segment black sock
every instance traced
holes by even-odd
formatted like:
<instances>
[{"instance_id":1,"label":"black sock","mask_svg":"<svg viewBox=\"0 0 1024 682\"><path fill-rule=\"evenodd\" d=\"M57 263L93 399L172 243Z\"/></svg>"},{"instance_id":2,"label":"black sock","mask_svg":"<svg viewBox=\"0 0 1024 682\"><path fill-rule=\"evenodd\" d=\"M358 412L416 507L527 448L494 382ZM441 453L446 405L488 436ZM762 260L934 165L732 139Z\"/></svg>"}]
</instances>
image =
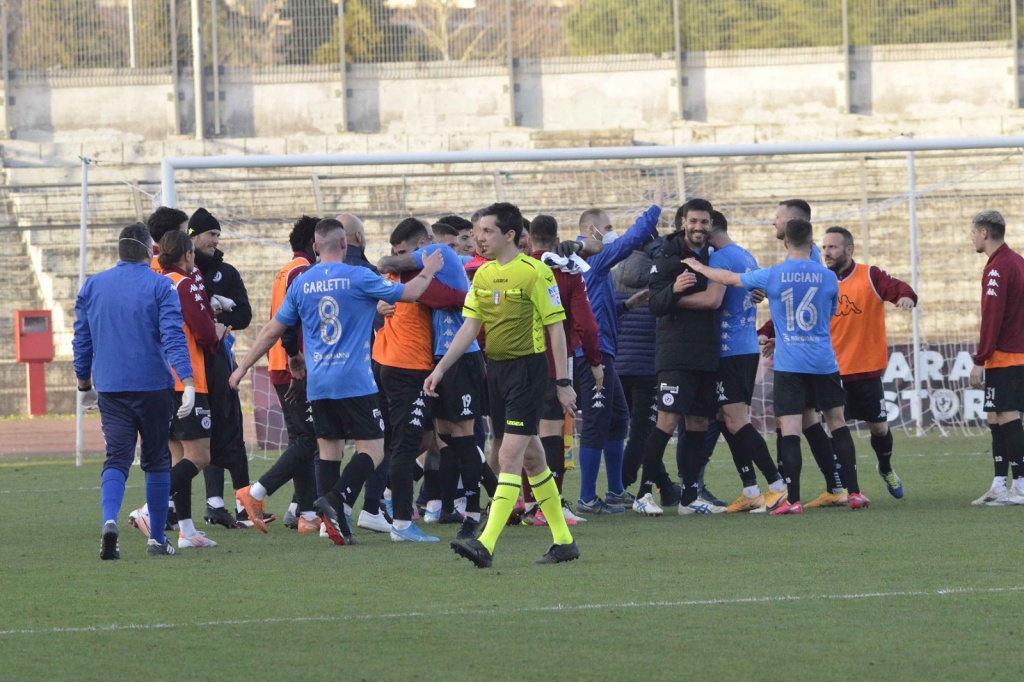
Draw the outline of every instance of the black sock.
<instances>
[{"instance_id":1,"label":"black sock","mask_svg":"<svg viewBox=\"0 0 1024 682\"><path fill-rule=\"evenodd\" d=\"M481 485L486 491L491 499L493 499L496 493L498 481L496 474L494 472L486 462L482 462L481 477Z\"/></svg>"},{"instance_id":2,"label":"black sock","mask_svg":"<svg viewBox=\"0 0 1024 682\"><path fill-rule=\"evenodd\" d=\"M992 453L994 468L994 476L1007 478L1009 474L1009 462L1006 454L1005 441L1002 426L998 424L990 423L989 426L991 434L992 446Z\"/></svg>"},{"instance_id":3,"label":"black sock","mask_svg":"<svg viewBox=\"0 0 1024 682\"><path fill-rule=\"evenodd\" d=\"M832 432L832 440L836 458L839 464L839 472L843 485L851 494L860 492L857 470L855 446L850 431L846 425Z\"/></svg>"},{"instance_id":4,"label":"black sock","mask_svg":"<svg viewBox=\"0 0 1024 682\"><path fill-rule=\"evenodd\" d=\"M820 421L804 430L803 434L809 444L813 456L825 480L825 490L829 492L836 488L841 487L841 483L837 482L836 467L836 461L831 442Z\"/></svg>"},{"instance_id":5,"label":"black sock","mask_svg":"<svg viewBox=\"0 0 1024 682\"><path fill-rule=\"evenodd\" d=\"M360 491L369 475L373 473L375 467L372 459L367 453L356 453L342 472L338 480L332 488L332 492L344 503L352 507Z\"/></svg>"},{"instance_id":6,"label":"black sock","mask_svg":"<svg viewBox=\"0 0 1024 682\"><path fill-rule=\"evenodd\" d=\"M683 447L684 457L681 464L683 483L680 504L687 505L697 500L701 487L700 482L701 473L704 463L704 453L703 448L706 431L695 431L685 430L683 436Z\"/></svg>"},{"instance_id":7,"label":"black sock","mask_svg":"<svg viewBox=\"0 0 1024 682\"><path fill-rule=\"evenodd\" d=\"M319 461L319 495L324 496L332 491L340 477L341 467L341 462L325 460L321 458Z\"/></svg>"},{"instance_id":8,"label":"black sock","mask_svg":"<svg viewBox=\"0 0 1024 682\"><path fill-rule=\"evenodd\" d=\"M458 465L458 472L461 477L466 496L466 511L475 513L480 511L480 482L483 463L477 450L474 436L451 436L451 448L455 455Z\"/></svg>"},{"instance_id":9,"label":"black sock","mask_svg":"<svg viewBox=\"0 0 1024 682\"><path fill-rule=\"evenodd\" d=\"M192 480L199 474L199 470L193 462L184 458L171 468L171 499L173 500L178 520L191 519Z\"/></svg>"},{"instance_id":10,"label":"black sock","mask_svg":"<svg viewBox=\"0 0 1024 682\"><path fill-rule=\"evenodd\" d=\"M454 512L454 505L455 493L458 487L459 473L458 462L451 447L447 445L440 450L440 466L438 471L440 482L440 496L443 512Z\"/></svg>"},{"instance_id":11,"label":"black sock","mask_svg":"<svg viewBox=\"0 0 1024 682\"><path fill-rule=\"evenodd\" d=\"M785 471L785 478L788 488L788 502L794 503L800 500L800 476L802 465L801 445L799 436L780 436L778 442L778 454Z\"/></svg>"},{"instance_id":12,"label":"black sock","mask_svg":"<svg viewBox=\"0 0 1024 682\"><path fill-rule=\"evenodd\" d=\"M781 429L777 426L775 430L776 438L777 452L776 457L777 467L782 477L785 478L785 474L783 470L783 464L781 456L779 452L779 446L782 438Z\"/></svg>"},{"instance_id":13,"label":"black sock","mask_svg":"<svg viewBox=\"0 0 1024 682\"><path fill-rule=\"evenodd\" d=\"M780 473L772 458L768 447L763 436L759 433L753 425L748 423L741 428L733 437L741 449L749 453L749 458L762 473L769 484L776 482L780 477Z\"/></svg>"},{"instance_id":14,"label":"black sock","mask_svg":"<svg viewBox=\"0 0 1024 682\"><path fill-rule=\"evenodd\" d=\"M893 446L893 436L888 428L886 434L882 436L870 435L870 442L871 446L875 452L880 473L885 474L892 471L891 461Z\"/></svg>"},{"instance_id":15,"label":"black sock","mask_svg":"<svg viewBox=\"0 0 1024 682\"><path fill-rule=\"evenodd\" d=\"M545 454L545 459L548 467L554 476L560 494L562 490L562 484L564 476L564 444L562 436L548 436L540 438Z\"/></svg>"},{"instance_id":16,"label":"black sock","mask_svg":"<svg viewBox=\"0 0 1024 682\"><path fill-rule=\"evenodd\" d=\"M1010 468L1010 472L1014 481L1024 475L1024 426L1019 419L1000 425L1004 440L1004 448Z\"/></svg>"},{"instance_id":17,"label":"black sock","mask_svg":"<svg viewBox=\"0 0 1024 682\"><path fill-rule=\"evenodd\" d=\"M671 485L671 481L664 466L664 453L672 434L663 431L655 426L651 431L644 449L644 464L641 478L642 482L636 497L642 497L652 491L654 485L661 487Z\"/></svg>"},{"instance_id":18,"label":"black sock","mask_svg":"<svg viewBox=\"0 0 1024 682\"><path fill-rule=\"evenodd\" d=\"M216 465L209 465L202 472L204 477L206 496L207 499L214 497L224 497L224 469Z\"/></svg>"},{"instance_id":19,"label":"black sock","mask_svg":"<svg viewBox=\"0 0 1024 682\"><path fill-rule=\"evenodd\" d=\"M734 465L741 480L743 487L750 487L757 484L756 475L753 468L753 463L748 449L740 445L742 429L735 434L730 433L728 429L724 429L723 434L731 453Z\"/></svg>"}]
</instances>

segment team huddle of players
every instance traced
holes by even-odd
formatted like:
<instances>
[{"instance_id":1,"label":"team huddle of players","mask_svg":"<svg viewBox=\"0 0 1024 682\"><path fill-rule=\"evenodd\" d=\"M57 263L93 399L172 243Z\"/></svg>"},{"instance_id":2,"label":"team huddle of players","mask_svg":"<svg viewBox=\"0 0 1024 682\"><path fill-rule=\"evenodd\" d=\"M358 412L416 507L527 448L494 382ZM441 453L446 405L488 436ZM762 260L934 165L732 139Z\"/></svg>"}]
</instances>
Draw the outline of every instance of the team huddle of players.
<instances>
[{"instance_id":1,"label":"team huddle of players","mask_svg":"<svg viewBox=\"0 0 1024 682\"><path fill-rule=\"evenodd\" d=\"M395 542L438 542L416 525L415 479L426 478L424 521L462 524L451 549L481 568L491 565L498 536L510 520L550 528L553 544L536 563L560 563L580 557L570 527L595 514L632 512L655 517L674 505L681 516L743 512L789 515L824 506L869 507L861 487L848 419L867 422L879 474L892 497L902 498L904 485L891 466L893 446L881 379L887 364L884 303L909 311L918 303L914 289L875 266L854 262L854 236L843 227L828 227L816 245L808 202L795 198L778 204L773 225L787 252L784 262L765 268L730 238L727 218L705 199L691 199L676 210L670 234L659 236L660 189L651 207L619 235L604 210L588 209L579 218L578 233L562 241L554 218L542 215L527 222L513 204L493 203L467 219L451 215L433 224L407 217L391 233L392 253L374 266L364 258L365 234L355 215L323 220L302 216L289 235L293 255L273 281L271 319L222 385L233 390L265 355L290 436L288 447L263 478L235 485L237 504L260 531L267 532L266 498L291 479L295 492L289 514L299 532L321 532L339 546L356 542L351 517L358 495L365 495L357 526L388 534ZM974 246L990 257L983 282L982 331L972 383L978 386L987 367L986 409L990 412L996 479L976 504L1024 504L1024 433L1018 411L1024 380L1024 318L1005 302L1024 291L1024 261L1003 243L1005 223L996 211L984 211L971 223ZM180 294L193 377L189 383L175 375L176 412L171 427L171 498L178 515L180 549L215 546L190 523L190 481L210 460L210 375L205 357L231 329L216 319L233 301L211 300L193 271L192 241L184 231L162 234L156 264ZM773 360L777 461L749 417L761 356ZM703 470L721 432L731 452L743 489L732 505L717 500L703 484ZM579 398L582 421L579 454L581 490L575 513L562 496L564 423L575 414ZM637 340L653 359L652 370L625 393L615 359ZM643 287L628 296L616 295L615 266L637 256L650 262ZM801 435L805 437L825 483L822 492L803 505ZM678 431L678 484L664 466L664 450ZM628 314L649 315L650 325L639 339L626 339L637 327L618 323ZM756 306L767 298L772 320L757 330ZM609 485L603 498L595 492L602 456ZM481 435L488 416L493 447L485 457ZM136 511L136 523L149 536L147 509ZM346 441L354 442L355 452L342 469ZM481 487L491 499L484 509Z\"/></svg>"}]
</instances>

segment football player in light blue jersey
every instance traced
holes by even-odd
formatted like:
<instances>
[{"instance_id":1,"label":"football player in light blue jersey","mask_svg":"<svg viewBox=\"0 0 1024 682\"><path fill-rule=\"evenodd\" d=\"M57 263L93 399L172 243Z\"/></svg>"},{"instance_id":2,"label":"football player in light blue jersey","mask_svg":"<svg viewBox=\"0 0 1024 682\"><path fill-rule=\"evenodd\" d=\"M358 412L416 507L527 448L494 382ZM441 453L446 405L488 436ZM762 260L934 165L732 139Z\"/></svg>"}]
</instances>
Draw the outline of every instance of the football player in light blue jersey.
<instances>
[{"instance_id":1,"label":"football player in light blue jersey","mask_svg":"<svg viewBox=\"0 0 1024 682\"><path fill-rule=\"evenodd\" d=\"M442 266L440 253L425 257L422 273L404 285L386 281L368 269L343 263L347 246L344 228L338 220L326 219L316 225L314 247L321 261L307 270L292 283L276 316L263 327L249 352L230 377L230 386L236 389L248 370L269 350L288 327L301 321L307 378L307 394L312 406L314 425L320 449L320 485L326 493L313 504L336 545L353 543L352 531L342 510L350 509L367 477L383 459L383 420L377 404L377 389L371 372L369 340L377 302L416 301ZM355 440L356 452L343 472L339 470L346 438Z\"/></svg>"},{"instance_id":2,"label":"football player in light blue jersey","mask_svg":"<svg viewBox=\"0 0 1024 682\"><path fill-rule=\"evenodd\" d=\"M788 259L779 265L744 274L704 266L692 258L684 262L713 281L729 286L766 290L774 321L781 326L777 333L774 396L775 415L781 429L778 450L788 484L788 499L768 513L774 515L803 513L799 485L801 462L799 437L804 414L809 409L822 412L831 431L840 475L849 491L850 508L855 510L869 506L869 500L861 493L857 482L855 448L844 415L845 393L842 389L830 334L831 319L838 303L838 283L834 273L810 259L813 231L810 222L794 218L787 223L785 237Z\"/></svg>"},{"instance_id":3,"label":"football player in light blue jersey","mask_svg":"<svg viewBox=\"0 0 1024 682\"><path fill-rule=\"evenodd\" d=\"M825 481L825 494L805 506L809 508L820 506L845 506L848 502L848 496L842 485L838 474L830 440L822 425L818 414L811 409L804 414L804 434L810 445L813 455ZM797 198L779 202L773 222L777 240L784 240L786 226L789 220L797 219L811 222L811 207L807 201ZM759 331L762 356L771 357L775 346L775 332L773 320L769 320ZM821 251L815 243L811 245L810 260L822 264Z\"/></svg>"},{"instance_id":4,"label":"football player in light blue jersey","mask_svg":"<svg viewBox=\"0 0 1024 682\"><path fill-rule=\"evenodd\" d=\"M730 287L726 291L719 311L720 323L720 356L716 384L716 397L719 410L718 417L725 427L722 431L729 447L743 486L742 494L726 509L731 512L769 511L785 498L786 487L763 437L751 423L750 410L760 357L756 327L756 301L754 291ZM708 241L715 250L710 257L709 267L745 274L758 270L757 261L750 253L732 241L728 233L728 221L720 211L713 211ZM768 496L761 493L754 468L755 463L769 484Z\"/></svg>"}]
</instances>

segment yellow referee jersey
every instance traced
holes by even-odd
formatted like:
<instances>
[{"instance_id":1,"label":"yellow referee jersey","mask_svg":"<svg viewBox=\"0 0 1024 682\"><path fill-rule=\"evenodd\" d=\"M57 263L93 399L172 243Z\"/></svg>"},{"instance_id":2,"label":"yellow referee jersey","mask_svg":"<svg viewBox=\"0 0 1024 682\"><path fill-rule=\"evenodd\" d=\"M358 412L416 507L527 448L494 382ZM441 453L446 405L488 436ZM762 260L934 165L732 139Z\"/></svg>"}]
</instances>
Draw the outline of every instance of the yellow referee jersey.
<instances>
[{"instance_id":1,"label":"yellow referee jersey","mask_svg":"<svg viewBox=\"0 0 1024 682\"><path fill-rule=\"evenodd\" d=\"M476 272L463 309L464 316L482 321L486 332L486 354L489 359L503 361L546 352L544 327L565 320L565 313L561 303L557 284L550 268L538 260L519 254L511 261L503 266L495 260L482 265Z\"/></svg>"}]
</instances>

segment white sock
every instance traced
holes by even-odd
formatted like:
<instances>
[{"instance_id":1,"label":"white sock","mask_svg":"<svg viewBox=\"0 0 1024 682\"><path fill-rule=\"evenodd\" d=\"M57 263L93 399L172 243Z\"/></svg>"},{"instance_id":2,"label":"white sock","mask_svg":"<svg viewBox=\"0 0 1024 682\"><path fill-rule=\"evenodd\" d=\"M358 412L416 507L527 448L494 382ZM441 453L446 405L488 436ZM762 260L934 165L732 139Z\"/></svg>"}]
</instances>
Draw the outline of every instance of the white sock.
<instances>
[{"instance_id":1,"label":"white sock","mask_svg":"<svg viewBox=\"0 0 1024 682\"><path fill-rule=\"evenodd\" d=\"M258 481L250 486L250 493L254 499L258 501L262 501L266 497L267 491L263 485Z\"/></svg>"},{"instance_id":2,"label":"white sock","mask_svg":"<svg viewBox=\"0 0 1024 682\"><path fill-rule=\"evenodd\" d=\"M297 513L298 509L298 507L297 503L293 502L291 503L290 503L288 507L288 511L293 514L293 515ZM312 513L314 512L309 512Z\"/></svg>"},{"instance_id":3,"label":"white sock","mask_svg":"<svg viewBox=\"0 0 1024 682\"><path fill-rule=\"evenodd\" d=\"M771 492L780 492L786 489L786 485L784 479L780 478L778 480L768 485Z\"/></svg>"},{"instance_id":4,"label":"white sock","mask_svg":"<svg viewBox=\"0 0 1024 682\"><path fill-rule=\"evenodd\" d=\"M108 523L114 523L116 526L116 519L109 519L105 521L104 524L105 525Z\"/></svg>"},{"instance_id":5,"label":"white sock","mask_svg":"<svg viewBox=\"0 0 1024 682\"><path fill-rule=\"evenodd\" d=\"M190 537L195 535L196 533L192 519L183 519L179 521L179 532L185 537Z\"/></svg>"},{"instance_id":6,"label":"white sock","mask_svg":"<svg viewBox=\"0 0 1024 682\"><path fill-rule=\"evenodd\" d=\"M317 518L316 512L311 511L301 512L301 518L308 521L312 521Z\"/></svg>"},{"instance_id":7,"label":"white sock","mask_svg":"<svg viewBox=\"0 0 1024 682\"><path fill-rule=\"evenodd\" d=\"M525 502L524 505L524 513L527 513L531 511L538 506L536 502Z\"/></svg>"},{"instance_id":8,"label":"white sock","mask_svg":"<svg viewBox=\"0 0 1024 682\"><path fill-rule=\"evenodd\" d=\"M742 493L746 498L751 499L758 497L761 493L759 487L756 483L755 485L742 488Z\"/></svg>"},{"instance_id":9,"label":"white sock","mask_svg":"<svg viewBox=\"0 0 1024 682\"><path fill-rule=\"evenodd\" d=\"M993 482L991 487L996 490L1006 490L1007 477L997 476L993 478Z\"/></svg>"},{"instance_id":10,"label":"white sock","mask_svg":"<svg viewBox=\"0 0 1024 682\"><path fill-rule=\"evenodd\" d=\"M412 522L407 520L406 521L398 520L393 520L393 529L400 531L408 529L412 524Z\"/></svg>"},{"instance_id":11,"label":"white sock","mask_svg":"<svg viewBox=\"0 0 1024 682\"><path fill-rule=\"evenodd\" d=\"M440 511L442 507L442 504L440 500L429 500L426 505L426 511L431 513Z\"/></svg>"},{"instance_id":12,"label":"white sock","mask_svg":"<svg viewBox=\"0 0 1024 682\"><path fill-rule=\"evenodd\" d=\"M392 492L390 488L385 488L384 492L383 493L383 499L386 500L392 500Z\"/></svg>"},{"instance_id":13,"label":"white sock","mask_svg":"<svg viewBox=\"0 0 1024 682\"><path fill-rule=\"evenodd\" d=\"M481 517L481 513L477 512L468 512L464 515L468 518L476 522L479 522Z\"/></svg>"},{"instance_id":14,"label":"white sock","mask_svg":"<svg viewBox=\"0 0 1024 682\"><path fill-rule=\"evenodd\" d=\"M344 514L350 517L352 514L352 508L349 504L345 503L344 505L343 503L343 510Z\"/></svg>"},{"instance_id":15,"label":"white sock","mask_svg":"<svg viewBox=\"0 0 1024 682\"><path fill-rule=\"evenodd\" d=\"M241 502L236 499L236 512L240 513L245 509L241 503Z\"/></svg>"},{"instance_id":16,"label":"white sock","mask_svg":"<svg viewBox=\"0 0 1024 682\"><path fill-rule=\"evenodd\" d=\"M168 506L169 510L175 510L176 512L176 508L175 504L173 500L169 500ZM148 503L146 506L147 512L148 514Z\"/></svg>"},{"instance_id":17,"label":"white sock","mask_svg":"<svg viewBox=\"0 0 1024 682\"><path fill-rule=\"evenodd\" d=\"M225 504L223 497L211 497L207 499L208 506L215 509L224 508Z\"/></svg>"}]
</instances>

